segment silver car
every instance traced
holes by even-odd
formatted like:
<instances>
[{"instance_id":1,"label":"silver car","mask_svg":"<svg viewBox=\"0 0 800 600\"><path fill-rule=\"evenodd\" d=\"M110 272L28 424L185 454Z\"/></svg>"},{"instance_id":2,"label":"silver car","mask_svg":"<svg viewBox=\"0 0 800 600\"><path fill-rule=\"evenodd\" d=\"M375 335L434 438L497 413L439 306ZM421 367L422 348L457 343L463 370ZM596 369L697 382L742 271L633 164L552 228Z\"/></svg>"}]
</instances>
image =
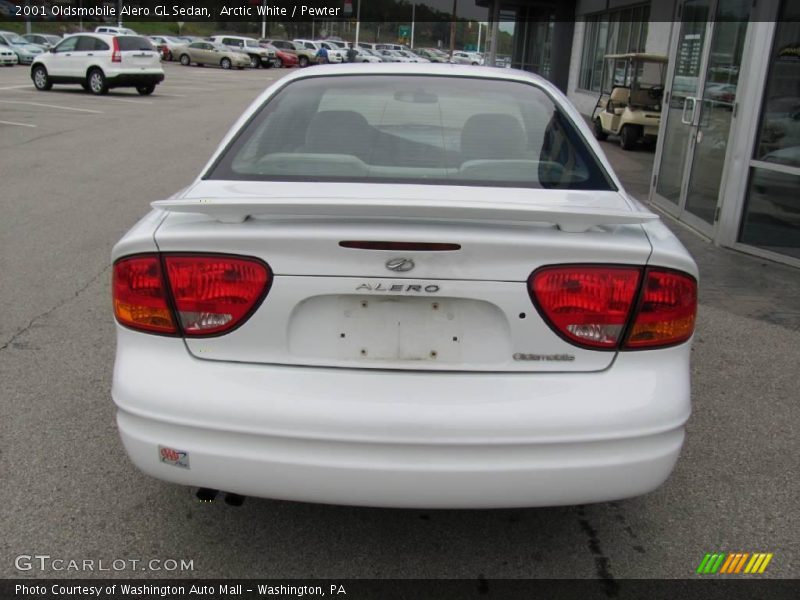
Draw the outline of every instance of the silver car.
<instances>
[{"instance_id":1,"label":"silver car","mask_svg":"<svg viewBox=\"0 0 800 600\"><path fill-rule=\"evenodd\" d=\"M182 46L176 49L181 65L188 66L193 63L200 65L217 65L224 69L230 69L234 67L240 69L250 66L251 62L250 58L246 53L234 50L225 45L211 42L201 41L203 42L194 42L186 46Z\"/></svg>"},{"instance_id":2,"label":"silver car","mask_svg":"<svg viewBox=\"0 0 800 600\"><path fill-rule=\"evenodd\" d=\"M46 50L41 46L30 43L21 36L13 32L5 31L0 31L0 43L9 47L16 53L20 64L31 64L38 55L42 54Z\"/></svg>"}]
</instances>

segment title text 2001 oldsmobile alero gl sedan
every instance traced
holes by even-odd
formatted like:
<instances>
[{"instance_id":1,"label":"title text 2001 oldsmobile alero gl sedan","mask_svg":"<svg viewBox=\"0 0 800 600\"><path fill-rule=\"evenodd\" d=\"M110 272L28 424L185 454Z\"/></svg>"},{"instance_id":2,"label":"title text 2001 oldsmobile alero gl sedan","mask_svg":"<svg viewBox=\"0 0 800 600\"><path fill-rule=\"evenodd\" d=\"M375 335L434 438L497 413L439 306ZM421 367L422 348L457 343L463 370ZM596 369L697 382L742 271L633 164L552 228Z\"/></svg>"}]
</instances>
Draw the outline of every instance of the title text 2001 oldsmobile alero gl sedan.
<instances>
[{"instance_id":1,"label":"title text 2001 oldsmobile alero gl sedan","mask_svg":"<svg viewBox=\"0 0 800 600\"><path fill-rule=\"evenodd\" d=\"M517 507L598 502L644 494L663 484L677 461L690 411L689 358L696 311L696 266L687 252L656 216L627 195L578 113L552 85L529 73L464 66L362 64L325 67L284 77L264 92L235 125L195 182L170 199L153 203L153 209L114 247L113 294L118 340L112 392L122 441L133 462L145 473L167 481L245 495L303 501L390 507Z\"/></svg>"}]
</instances>

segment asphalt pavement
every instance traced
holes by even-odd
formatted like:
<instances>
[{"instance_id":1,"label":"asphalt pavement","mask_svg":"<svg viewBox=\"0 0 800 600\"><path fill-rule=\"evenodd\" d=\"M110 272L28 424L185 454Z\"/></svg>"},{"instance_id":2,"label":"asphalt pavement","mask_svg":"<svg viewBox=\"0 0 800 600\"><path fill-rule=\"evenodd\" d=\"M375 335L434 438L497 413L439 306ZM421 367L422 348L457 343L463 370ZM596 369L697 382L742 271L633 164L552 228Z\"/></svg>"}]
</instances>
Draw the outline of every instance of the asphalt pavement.
<instances>
[{"instance_id":1,"label":"asphalt pavement","mask_svg":"<svg viewBox=\"0 0 800 600\"><path fill-rule=\"evenodd\" d=\"M800 271L712 246L678 224L671 224L697 257L703 278L693 365L694 410L678 469L661 489L640 498L598 505L527 510L433 511L356 508L249 499L240 507L199 503L189 489L157 481L139 473L126 458L116 431L110 389L115 340L109 293L111 245L148 210L150 201L165 198L192 181L230 126L259 91L287 70L227 71L168 64L166 82L149 98L123 88L97 98L74 86L36 93L24 67L0 68L0 468L0 577L326 577L581 578L690 578L706 552L771 552L775 555L764 577L800 577L798 497L800 398L796 376L800 358ZM192 570L160 570L127 566L122 571L20 570L19 555L38 555L75 561L162 560L192 561ZM646 157L629 160L609 144L607 153L634 187L647 180Z\"/></svg>"}]
</instances>

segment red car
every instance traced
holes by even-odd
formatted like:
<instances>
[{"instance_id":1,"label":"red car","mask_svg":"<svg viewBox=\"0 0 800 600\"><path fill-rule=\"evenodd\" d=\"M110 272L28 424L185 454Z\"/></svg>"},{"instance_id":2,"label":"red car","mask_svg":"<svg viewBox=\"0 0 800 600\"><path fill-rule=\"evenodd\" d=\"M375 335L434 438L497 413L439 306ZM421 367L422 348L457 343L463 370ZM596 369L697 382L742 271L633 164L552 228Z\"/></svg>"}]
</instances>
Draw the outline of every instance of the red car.
<instances>
[{"instance_id":1,"label":"red car","mask_svg":"<svg viewBox=\"0 0 800 600\"><path fill-rule=\"evenodd\" d=\"M275 51L276 57L272 61L273 66L277 68L284 67L289 68L297 66L298 62L298 58L296 54L276 47L271 44L265 43L260 43L261 46Z\"/></svg>"}]
</instances>

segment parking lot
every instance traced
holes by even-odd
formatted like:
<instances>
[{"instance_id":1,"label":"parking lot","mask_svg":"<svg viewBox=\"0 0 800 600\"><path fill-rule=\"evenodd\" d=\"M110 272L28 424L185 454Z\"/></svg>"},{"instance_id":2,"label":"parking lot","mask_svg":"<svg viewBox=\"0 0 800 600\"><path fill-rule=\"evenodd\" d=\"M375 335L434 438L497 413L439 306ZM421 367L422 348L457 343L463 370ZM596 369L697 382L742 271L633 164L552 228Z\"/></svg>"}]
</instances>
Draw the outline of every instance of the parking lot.
<instances>
[{"instance_id":1,"label":"parking lot","mask_svg":"<svg viewBox=\"0 0 800 600\"><path fill-rule=\"evenodd\" d=\"M439 511L369 509L247 499L241 508L197 502L192 491L143 476L130 464L118 439L109 390L114 357L114 327L109 294L111 246L147 211L151 201L165 198L191 182L235 119L265 85L291 71L283 69L232 71L165 64L166 80L151 97L139 97L133 89L112 90L107 96L92 96L77 86L57 86L50 92L35 92L26 67L0 68L0 273L0 379L0 477L3 483L0 577L86 577L84 571L16 570L15 557L25 553L79 560L192 560L193 570L96 572L91 576L302 577L603 578L690 578L707 551L775 553L765 577L800 577L800 538L797 527L800 405L794 375L800 362L800 326L791 313L800 288L797 270L713 248L681 230L700 260L719 261L781 283L781 308L773 315L756 296L749 311L731 301L737 294L718 282L701 291L700 317L694 348L694 412L679 465L667 484L649 496L606 504L529 510ZM740 285L742 297L750 296L757 277L744 277ZM635 174L635 163L621 166Z\"/></svg>"}]
</instances>

